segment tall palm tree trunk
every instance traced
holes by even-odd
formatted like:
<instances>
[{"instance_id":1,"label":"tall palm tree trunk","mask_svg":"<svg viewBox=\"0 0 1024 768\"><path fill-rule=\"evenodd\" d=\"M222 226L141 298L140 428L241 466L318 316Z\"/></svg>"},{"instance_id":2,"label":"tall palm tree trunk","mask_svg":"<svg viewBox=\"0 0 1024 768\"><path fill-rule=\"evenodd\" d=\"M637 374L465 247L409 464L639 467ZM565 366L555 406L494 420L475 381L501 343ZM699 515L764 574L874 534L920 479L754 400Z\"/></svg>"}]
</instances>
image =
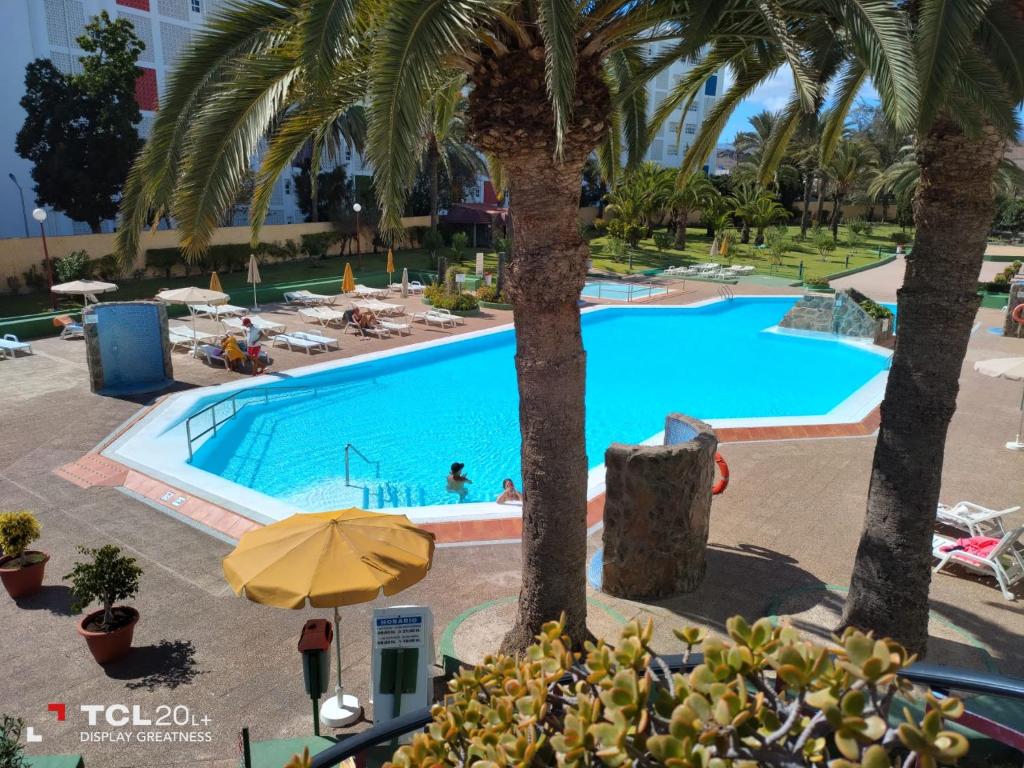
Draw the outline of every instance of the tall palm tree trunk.
<instances>
[{"instance_id":1,"label":"tall palm tree trunk","mask_svg":"<svg viewBox=\"0 0 1024 768\"><path fill-rule=\"evenodd\" d=\"M834 208L831 215L830 226L834 240L838 241L838 229L843 201L845 196L837 191L834 196Z\"/></svg>"},{"instance_id":2,"label":"tall palm tree trunk","mask_svg":"<svg viewBox=\"0 0 1024 768\"><path fill-rule=\"evenodd\" d=\"M881 410L881 423L874 456L864 524L842 622L893 637L915 653L926 650L932 535L940 487L947 428L956 406L960 373L979 303L976 286L995 205L993 178L1005 148L993 130L968 139L951 119L941 116L932 129L918 141L917 158L921 174L915 201L916 234L912 251L907 257L904 283L898 294L899 332Z\"/></svg>"},{"instance_id":3,"label":"tall palm tree trunk","mask_svg":"<svg viewBox=\"0 0 1024 768\"><path fill-rule=\"evenodd\" d=\"M803 195L803 207L801 216L800 231L801 238L806 237L810 222L810 205L812 196L814 176L813 172L807 172L805 176Z\"/></svg>"},{"instance_id":4,"label":"tall palm tree trunk","mask_svg":"<svg viewBox=\"0 0 1024 768\"><path fill-rule=\"evenodd\" d=\"M428 167L430 183L430 225L432 230L437 231L439 222L439 152L435 139L429 139L428 158Z\"/></svg>"},{"instance_id":5,"label":"tall palm tree trunk","mask_svg":"<svg viewBox=\"0 0 1024 768\"><path fill-rule=\"evenodd\" d=\"M521 458L524 486L522 583L516 623L503 642L504 651L522 651L532 642L541 625L566 611L568 636L580 644L586 637L586 591L585 582L587 461L584 426L585 364L578 301L586 276L587 246L575 225L583 163L556 164L549 151L545 150L505 162L511 193L510 213L513 221L513 255L508 268L509 291L514 308L516 336L516 367L520 400Z\"/></svg>"},{"instance_id":6,"label":"tall palm tree trunk","mask_svg":"<svg viewBox=\"0 0 1024 768\"><path fill-rule=\"evenodd\" d=\"M820 173L818 175L818 189L815 216L815 221L817 226L821 225L823 218L823 204L825 196L826 186L824 175Z\"/></svg>"}]
</instances>

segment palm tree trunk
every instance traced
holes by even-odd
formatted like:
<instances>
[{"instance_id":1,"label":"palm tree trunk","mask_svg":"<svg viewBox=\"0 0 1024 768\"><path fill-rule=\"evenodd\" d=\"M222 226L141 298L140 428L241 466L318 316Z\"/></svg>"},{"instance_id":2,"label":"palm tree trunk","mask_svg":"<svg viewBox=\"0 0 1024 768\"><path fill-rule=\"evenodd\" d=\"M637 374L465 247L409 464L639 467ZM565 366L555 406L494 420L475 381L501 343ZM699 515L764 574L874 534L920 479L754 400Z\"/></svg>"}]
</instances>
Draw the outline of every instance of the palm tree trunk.
<instances>
[{"instance_id":1,"label":"palm tree trunk","mask_svg":"<svg viewBox=\"0 0 1024 768\"><path fill-rule=\"evenodd\" d=\"M533 642L542 625L566 613L566 633L578 644L586 638L586 591L585 584L587 464L584 427L585 355L582 344L578 299L585 280L589 250L576 225L579 192L585 156L558 164L544 147L504 159L510 187L513 246L508 268L508 291L513 304L516 335L516 367L520 401L521 457L524 486L522 550L522 582L516 622L502 644L503 652L521 652Z\"/></svg>"},{"instance_id":2,"label":"palm tree trunk","mask_svg":"<svg viewBox=\"0 0 1024 768\"><path fill-rule=\"evenodd\" d=\"M932 534L940 488L946 433L957 403L958 381L979 303L976 283L995 206L993 179L1005 145L992 129L975 138L967 138L953 120L941 115L931 130L918 140L917 159L921 174L915 201L916 234L912 251L907 257L904 283L898 294L899 333L881 411L881 424L874 454L865 521L856 557L842 624L876 631L877 635L893 637L912 651L923 655L927 643Z\"/></svg>"},{"instance_id":3,"label":"palm tree trunk","mask_svg":"<svg viewBox=\"0 0 1024 768\"><path fill-rule=\"evenodd\" d=\"M834 197L834 207L831 218L830 225L832 232L834 241L838 241L838 228L841 209L844 196L837 191Z\"/></svg>"},{"instance_id":4,"label":"palm tree trunk","mask_svg":"<svg viewBox=\"0 0 1024 768\"><path fill-rule=\"evenodd\" d=\"M809 171L805 176L803 195L803 208L801 216L800 231L801 238L805 238L810 224L810 205L812 196L814 175Z\"/></svg>"},{"instance_id":5,"label":"palm tree trunk","mask_svg":"<svg viewBox=\"0 0 1024 768\"><path fill-rule=\"evenodd\" d=\"M681 211L675 221L675 232L674 247L677 249L685 249L687 240L687 235L688 211Z\"/></svg>"},{"instance_id":6,"label":"palm tree trunk","mask_svg":"<svg viewBox=\"0 0 1024 768\"><path fill-rule=\"evenodd\" d=\"M428 163L430 183L430 225L432 230L437 231L439 220L439 152L435 141L432 138L429 142L428 155Z\"/></svg>"},{"instance_id":7,"label":"palm tree trunk","mask_svg":"<svg viewBox=\"0 0 1024 768\"><path fill-rule=\"evenodd\" d=\"M745 244L749 243L750 235L750 226L748 222L744 220L742 225L741 234L741 243Z\"/></svg>"},{"instance_id":8,"label":"palm tree trunk","mask_svg":"<svg viewBox=\"0 0 1024 768\"><path fill-rule=\"evenodd\" d=\"M824 176L820 172L818 176L819 182L815 215L815 219L817 226L821 226L823 215L823 205L825 194L826 185Z\"/></svg>"}]
</instances>

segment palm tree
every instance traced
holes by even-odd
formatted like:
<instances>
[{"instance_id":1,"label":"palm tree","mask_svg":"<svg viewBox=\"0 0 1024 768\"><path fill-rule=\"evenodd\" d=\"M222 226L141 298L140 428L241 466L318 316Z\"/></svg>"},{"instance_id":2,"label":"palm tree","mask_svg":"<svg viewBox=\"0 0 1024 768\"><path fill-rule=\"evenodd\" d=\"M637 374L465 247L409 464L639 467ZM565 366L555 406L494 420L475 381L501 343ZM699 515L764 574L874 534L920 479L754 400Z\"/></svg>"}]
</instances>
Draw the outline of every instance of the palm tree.
<instances>
[{"instance_id":1,"label":"palm tree","mask_svg":"<svg viewBox=\"0 0 1024 768\"><path fill-rule=\"evenodd\" d=\"M740 182L753 182L757 180L763 157L772 135L778 126L779 115L773 111L764 110L752 116L749 120L753 130L737 132L733 141L738 161L732 175Z\"/></svg>"},{"instance_id":2,"label":"palm tree","mask_svg":"<svg viewBox=\"0 0 1024 768\"><path fill-rule=\"evenodd\" d=\"M843 139L838 143L824 171L832 184L834 207L830 224L834 240L838 240L838 227L843 204L854 189L860 186L864 186L871 175L878 167L877 153L871 145L863 141Z\"/></svg>"},{"instance_id":3,"label":"palm tree","mask_svg":"<svg viewBox=\"0 0 1024 768\"><path fill-rule=\"evenodd\" d=\"M437 231L439 219L439 177L442 167L449 180L455 178L459 170L477 174L485 172L486 165L467 139L466 118L467 99L463 95L465 76L460 73L437 91L431 99L427 114L422 163L426 166L430 187L430 211L431 229Z\"/></svg>"},{"instance_id":4,"label":"palm tree","mask_svg":"<svg viewBox=\"0 0 1024 768\"><path fill-rule=\"evenodd\" d=\"M686 243L688 219L692 211L706 209L720 195L704 173L694 173L682 179L677 179L675 186L670 195L667 202L668 207L672 214L675 230L674 248L685 249Z\"/></svg>"},{"instance_id":5,"label":"palm tree","mask_svg":"<svg viewBox=\"0 0 1024 768\"><path fill-rule=\"evenodd\" d=\"M921 169L917 159L916 151L913 145L903 146L895 161L872 178L867 190L869 196L875 198L887 197L898 198L915 193L919 182ZM1024 187L1024 170L1011 160L1004 158L1000 163L993 181L996 197L1011 197Z\"/></svg>"},{"instance_id":6,"label":"palm tree","mask_svg":"<svg viewBox=\"0 0 1024 768\"><path fill-rule=\"evenodd\" d=\"M741 243L745 244L749 242L752 219L752 213L759 199L767 194L763 189L751 182L739 184L728 199L733 215L742 221L741 234Z\"/></svg>"},{"instance_id":7,"label":"palm tree","mask_svg":"<svg viewBox=\"0 0 1024 768\"><path fill-rule=\"evenodd\" d=\"M756 198L749 206L746 211L750 224L756 229L755 245L760 245L764 243L764 231L770 225L776 222L785 220L789 218L789 212L768 193L764 193Z\"/></svg>"}]
</instances>

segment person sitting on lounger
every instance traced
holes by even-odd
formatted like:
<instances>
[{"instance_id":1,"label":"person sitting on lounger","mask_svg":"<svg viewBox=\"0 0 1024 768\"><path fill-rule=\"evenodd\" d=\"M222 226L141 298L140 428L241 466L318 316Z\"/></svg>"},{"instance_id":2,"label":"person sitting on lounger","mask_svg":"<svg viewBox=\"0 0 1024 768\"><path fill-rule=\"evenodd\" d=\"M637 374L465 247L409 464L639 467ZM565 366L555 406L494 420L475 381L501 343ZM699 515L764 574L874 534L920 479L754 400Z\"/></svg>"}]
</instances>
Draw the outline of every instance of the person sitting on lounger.
<instances>
[{"instance_id":1,"label":"person sitting on lounger","mask_svg":"<svg viewBox=\"0 0 1024 768\"><path fill-rule=\"evenodd\" d=\"M468 494L468 490L464 486L473 482L467 476L463 474L464 463L456 462L451 465L450 472L447 478L447 488L449 492L457 494L462 502Z\"/></svg>"},{"instance_id":2,"label":"person sitting on lounger","mask_svg":"<svg viewBox=\"0 0 1024 768\"><path fill-rule=\"evenodd\" d=\"M244 365L247 355L242 351L234 337L230 335L225 335L222 340L220 345L230 370L240 370Z\"/></svg>"},{"instance_id":3,"label":"person sitting on lounger","mask_svg":"<svg viewBox=\"0 0 1024 768\"><path fill-rule=\"evenodd\" d=\"M502 482L503 492L496 498L496 503L500 504L504 504L512 502L517 502L521 503L523 499L521 494L516 488L512 479L506 478Z\"/></svg>"}]
</instances>

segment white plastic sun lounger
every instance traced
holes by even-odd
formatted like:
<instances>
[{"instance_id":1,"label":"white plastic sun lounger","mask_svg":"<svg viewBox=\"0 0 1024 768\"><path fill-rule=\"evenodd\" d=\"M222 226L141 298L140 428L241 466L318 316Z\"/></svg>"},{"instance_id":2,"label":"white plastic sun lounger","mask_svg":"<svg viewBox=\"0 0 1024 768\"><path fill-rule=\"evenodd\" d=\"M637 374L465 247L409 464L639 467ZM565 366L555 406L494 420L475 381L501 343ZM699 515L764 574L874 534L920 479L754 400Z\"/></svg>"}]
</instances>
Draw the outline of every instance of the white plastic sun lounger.
<instances>
[{"instance_id":1,"label":"white plastic sun lounger","mask_svg":"<svg viewBox=\"0 0 1024 768\"><path fill-rule=\"evenodd\" d=\"M272 342L272 346L286 346L290 352L296 348L310 354L314 351L326 351L327 347L323 343L306 338L298 334L290 334L282 333L274 336Z\"/></svg>"},{"instance_id":2,"label":"white plastic sun lounger","mask_svg":"<svg viewBox=\"0 0 1024 768\"><path fill-rule=\"evenodd\" d=\"M349 322L343 332L347 333L350 328L364 339L370 336L374 336L378 338L390 338L391 332L379 322L376 326L364 327L355 322Z\"/></svg>"},{"instance_id":3,"label":"white plastic sun lounger","mask_svg":"<svg viewBox=\"0 0 1024 768\"><path fill-rule=\"evenodd\" d=\"M354 289L353 293L357 296L361 297L372 298L382 297L387 295L389 291L385 288L377 289L357 284Z\"/></svg>"},{"instance_id":4,"label":"white plastic sun lounger","mask_svg":"<svg viewBox=\"0 0 1024 768\"><path fill-rule=\"evenodd\" d=\"M228 362L226 357L223 353L221 347L209 344L202 344L197 347L197 355L206 359L210 364L217 363L227 369L228 367Z\"/></svg>"},{"instance_id":5,"label":"white plastic sun lounger","mask_svg":"<svg viewBox=\"0 0 1024 768\"><path fill-rule=\"evenodd\" d=\"M26 354L34 354L30 343L26 342L21 342L16 335L8 333L4 335L0 342L0 348L6 352L10 352L12 357L16 357L16 352L22 352Z\"/></svg>"},{"instance_id":6,"label":"white plastic sun lounger","mask_svg":"<svg viewBox=\"0 0 1024 768\"><path fill-rule=\"evenodd\" d=\"M412 320L424 322L427 325L438 325L443 328L449 326L456 327L456 320L450 313L444 314L439 310L424 311L426 312L417 313L412 316Z\"/></svg>"},{"instance_id":7,"label":"white plastic sun lounger","mask_svg":"<svg viewBox=\"0 0 1024 768\"><path fill-rule=\"evenodd\" d=\"M410 323L400 322L392 320L379 320L379 325L389 331L401 335L411 335L412 329Z\"/></svg>"},{"instance_id":8,"label":"white plastic sun lounger","mask_svg":"<svg viewBox=\"0 0 1024 768\"><path fill-rule=\"evenodd\" d=\"M284 293L284 297L287 302L293 304L299 304L309 306L321 305L328 304L333 305L338 297L335 296L313 293L307 290L298 290Z\"/></svg>"},{"instance_id":9,"label":"white plastic sun lounger","mask_svg":"<svg viewBox=\"0 0 1024 768\"><path fill-rule=\"evenodd\" d=\"M405 310L403 305L382 302L376 299L367 299L353 302L352 305L362 310L369 311L376 315L398 315L404 313Z\"/></svg>"},{"instance_id":10,"label":"white plastic sun lounger","mask_svg":"<svg viewBox=\"0 0 1024 768\"><path fill-rule=\"evenodd\" d=\"M218 305L196 304L198 305L191 305L190 309L196 317L207 317L217 319L228 317L242 316L248 313L248 308L228 304Z\"/></svg>"},{"instance_id":11,"label":"white plastic sun lounger","mask_svg":"<svg viewBox=\"0 0 1024 768\"><path fill-rule=\"evenodd\" d=\"M256 327L271 335L286 332L286 327L284 324L268 320L258 315L249 315L248 318L252 323ZM244 335L245 329L240 318L229 318L221 321L225 327L229 332Z\"/></svg>"},{"instance_id":12,"label":"white plastic sun lounger","mask_svg":"<svg viewBox=\"0 0 1024 768\"><path fill-rule=\"evenodd\" d=\"M419 281L409 281L407 288L409 294L421 294L424 290L424 285ZM389 287L390 290L394 292L400 292L402 288L402 283L392 283Z\"/></svg>"},{"instance_id":13,"label":"white plastic sun lounger","mask_svg":"<svg viewBox=\"0 0 1024 768\"><path fill-rule=\"evenodd\" d=\"M1000 510L993 510L971 502L960 501L950 507L941 503L937 507L937 521L967 532L972 536L1002 536L1005 532L1003 517L1020 510L1021 506L1015 506Z\"/></svg>"},{"instance_id":14,"label":"white plastic sun lounger","mask_svg":"<svg viewBox=\"0 0 1024 768\"><path fill-rule=\"evenodd\" d=\"M168 327L169 340L172 348L179 346L197 347L196 345L212 341L218 337L214 334L193 330L190 326L177 325Z\"/></svg>"},{"instance_id":15,"label":"white plastic sun lounger","mask_svg":"<svg viewBox=\"0 0 1024 768\"><path fill-rule=\"evenodd\" d=\"M307 322L313 322L318 323L323 326L327 326L333 323L342 323L345 316L344 312L326 307L306 307L298 310L298 314Z\"/></svg>"},{"instance_id":16,"label":"white plastic sun lounger","mask_svg":"<svg viewBox=\"0 0 1024 768\"><path fill-rule=\"evenodd\" d=\"M327 349L333 348L338 349L340 348L338 339L326 335L303 331L293 331L286 334L290 339L300 339L323 345Z\"/></svg>"},{"instance_id":17,"label":"white plastic sun lounger","mask_svg":"<svg viewBox=\"0 0 1024 768\"><path fill-rule=\"evenodd\" d=\"M937 573L951 563L961 566L975 573L994 577L1005 599L1015 600L1010 588L1024 578L1024 542L1020 541L1024 533L1024 525L1003 534L997 545L985 558L962 550L941 551L941 547L955 544L954 540L937 534L933 534L933 556L941 561L934 567L933 572Z\"/></svg>"}]
</instances>

